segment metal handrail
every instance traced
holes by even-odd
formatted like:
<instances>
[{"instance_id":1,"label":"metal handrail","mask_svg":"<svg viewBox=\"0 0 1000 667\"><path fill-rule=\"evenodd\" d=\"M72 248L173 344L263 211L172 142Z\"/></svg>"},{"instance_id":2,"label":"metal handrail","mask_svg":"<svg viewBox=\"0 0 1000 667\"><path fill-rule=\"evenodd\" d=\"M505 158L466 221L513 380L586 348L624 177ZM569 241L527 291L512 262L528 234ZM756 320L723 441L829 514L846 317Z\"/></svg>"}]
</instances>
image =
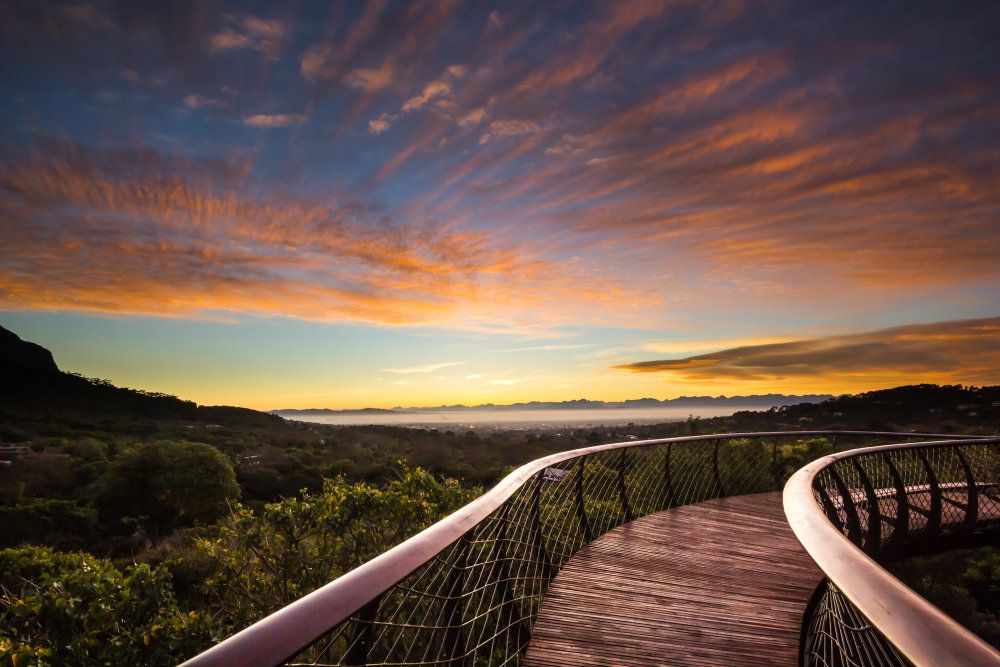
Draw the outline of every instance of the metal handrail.
<instances>
[{"instance_id":1,"label":"metal handrail","mask_svg":"<svg viewBox=\"0 0 1000 667\"><path fill-rule=\"evenodd\" d=\"M487 519L496 521L496 512L518 493L529 494L528 482L534 494L534 520L537 531L539 489L547 470L571 460L576 462L580 480L577 488L580 518L579 530L584 543L595 537L588 521L581 489L584 463L614 450L631 450L666 445L666 495L653 511L680 504L670 483L670 447L686 443L715 443L713 466L715 487L707 497L726 495L718 472L719 442L733 440L853 436L895 438L960 438L967 437L916 433L814 430L716 434L613 443L572 450L540 458L521 466L480 497L406 541L228 638L184 663L185 667L210 667L236 665L251 667L268 667L284 663L345 623L361 623L370 628L381 596L448 550L459 551L455 546ZM604 531L632 519L625 480L623 452L618 481L623 519L603 527ZM537 548L544 570L543 583L555 575L545 550L545 543L539 532ZM367 642L366 631L360 631L361 638ZM428 660L424 664L443 661Z\"/></svg>"},{"instance_id":2,"label":"metal handrail","mask_svg":"<svg viewBox=\"0 0 1000 667\"><path fill-rule=\"evenodd\" d=\"M887 494L874 490L859 461L880 460L884 466L901 452L920 452L921 460L930 468L924 453L946 448L1000 444L1000 438L971 438L966 440L946 440L862 448L823 457L803 467L788 480L783 493L784 510L793 532L836 590L897 653L915 667L976 666L1000 665L1000 653L905 585L873 560L869 554L878 554L883 547L881 525L876 526L875 538L862 537L863 527L856 508L859 499L857 487L847 487L836 472L832 478L842 482L839 504L820 497L824 491L820 476L836 470L835 466L851 462L877 506ZM930 482L925 485L906 485L899 481L900 498L908 506L909 495L928 494L936 487L937 493L947 486L949 490L965 488L970 499L964 515L979 511L973 487L994 486L1000 479L977 481L969 477L969 482L940 484L933 473L929 471ZM910 531L909 522L893 528L894 542L897 530ZM865 521L873 522L871 511ZM834 525L831 514L842 526ZM976 510L970 509L973 502L977 504ZM847 516L854 507L854 517Z\"/></svg>"}]
</instances>

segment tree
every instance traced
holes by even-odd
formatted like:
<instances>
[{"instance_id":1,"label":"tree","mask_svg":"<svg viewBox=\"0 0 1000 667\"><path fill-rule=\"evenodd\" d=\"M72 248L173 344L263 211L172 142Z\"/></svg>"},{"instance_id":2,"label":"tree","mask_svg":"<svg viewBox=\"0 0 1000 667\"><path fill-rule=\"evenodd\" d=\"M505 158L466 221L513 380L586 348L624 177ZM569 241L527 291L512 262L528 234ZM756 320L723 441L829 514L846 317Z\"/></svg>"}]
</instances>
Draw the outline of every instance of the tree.
<instances>
[{"instance_id":1,"label":"tree","mask_svg":"<svg viewBox=\"0 0 1000 667\"><path fill-rule=\"evenodd\" d=\"M168 531L179 527L214 521L228 511L229 503L239 497L240 493L230 461L214 447L201 443L161 441L140 446L116 460L99 483L97 502L102 521L126 526L136 523L155 542Z\"/></svg>"}]
</instances>

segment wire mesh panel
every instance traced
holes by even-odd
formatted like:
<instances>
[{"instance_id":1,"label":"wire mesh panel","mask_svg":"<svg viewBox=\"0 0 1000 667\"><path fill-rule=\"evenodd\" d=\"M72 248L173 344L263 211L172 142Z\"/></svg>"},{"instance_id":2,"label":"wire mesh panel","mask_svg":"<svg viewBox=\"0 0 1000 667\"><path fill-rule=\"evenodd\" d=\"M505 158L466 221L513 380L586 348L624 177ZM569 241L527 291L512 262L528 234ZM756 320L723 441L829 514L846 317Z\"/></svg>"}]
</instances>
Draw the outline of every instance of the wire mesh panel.
<instances>
[{"instance_id":1,"label":"wire mesh panel","mask_svg":"<svg viewBox=\"0 0 1000 667\"><path fill-rule=\"evenodd\" d=\"M1000 526L1000 444L996 441L968 441L961 443L940 443L883 449L839 457L816 472L812 478L813 499L835 528L870 556L884 562L930 547L976 542L979 537ZM827 582L817 594L804 621L802 664L810 666L890 666L911 664L890 640L853 605L833 583Z\"/></svg>"},{"instance_id":2,"label":"wire mesh panel","mask_svg":"<svg viewBox=\"0 0 1000 667\"><path fill-rule=\"evenodd\" d=\"M834 432L779 432L762 434L727 434L597 446L551 456L525 465L484 496L400 546L329 585L191 660L189 665L278 664L292 654L292 665L517 665L526 650L541 600L554 576L582 546L622 524L673 507L726 496L780 490L791 473L805 462L839 448ZM851 521L841 486L832 478L823 480L832 514L845 526ZM900 467L908 485L927 484L919 462ZM854 433L855 438L922 437L915 434ZM891 502L893 485L879 479L878 492ZM969 456L971 466L989 466L977 456ZM335 617L324 623L324 614Z\"/></svg>"},{"instance_id":3,"label":"wire mesh panel","mask_svg":"<svg viewBox=\"0 0 1000 667\"><path fill-rule=\"evenodd\" d=\"M858 611L832 583L824 582L819 591L807 620L802 647L805 664L829 667L910 667L911 663L894 648Z\"/></svg>"}]
</instances>

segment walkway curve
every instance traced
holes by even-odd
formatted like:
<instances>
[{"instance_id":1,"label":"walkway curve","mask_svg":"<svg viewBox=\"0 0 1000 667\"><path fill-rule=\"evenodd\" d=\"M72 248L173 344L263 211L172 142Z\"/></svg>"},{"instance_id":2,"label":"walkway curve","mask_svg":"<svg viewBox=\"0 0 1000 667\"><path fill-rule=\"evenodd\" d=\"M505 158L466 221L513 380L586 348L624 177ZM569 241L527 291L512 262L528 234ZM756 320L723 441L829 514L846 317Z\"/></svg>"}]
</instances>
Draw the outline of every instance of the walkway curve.
<instances>
[{"instance_id":1,"label":"walkway curve","mask_svg":"<svg viewBox=\"0 0 1000 667\"><path fill-rule=\"evenodd\" d=\"M542 601L524 667L671 666L791 667L797 664L801 624L806 604L824 576L795 538L784 516L780 492L717 499L663 511L618 527L581 549L559 572Z\"/></svg>"}]
</instances>

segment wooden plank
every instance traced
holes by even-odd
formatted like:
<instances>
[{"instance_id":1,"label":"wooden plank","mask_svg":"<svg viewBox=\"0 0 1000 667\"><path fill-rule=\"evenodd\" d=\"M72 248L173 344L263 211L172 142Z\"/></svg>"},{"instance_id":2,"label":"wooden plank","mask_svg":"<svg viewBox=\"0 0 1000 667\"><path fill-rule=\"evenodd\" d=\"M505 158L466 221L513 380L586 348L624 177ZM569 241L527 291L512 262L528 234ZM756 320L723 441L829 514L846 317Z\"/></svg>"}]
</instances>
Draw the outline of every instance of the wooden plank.
<instances>
[{"instance_id":1,"label":"wooden plank","mask_svg":"<svg viewBox=\"0 0 1000 667\"><path fill-rule=\"evenodd\" d=\"M779 492L713 500L677 508L639 519L610 531L573 556L553 582L543 600L525 659L524 667L641 667L647 665L761 667L796 665L801 620L806 604L823 575L797 542L785 520Z\"/></svg>"}]
</instances>

